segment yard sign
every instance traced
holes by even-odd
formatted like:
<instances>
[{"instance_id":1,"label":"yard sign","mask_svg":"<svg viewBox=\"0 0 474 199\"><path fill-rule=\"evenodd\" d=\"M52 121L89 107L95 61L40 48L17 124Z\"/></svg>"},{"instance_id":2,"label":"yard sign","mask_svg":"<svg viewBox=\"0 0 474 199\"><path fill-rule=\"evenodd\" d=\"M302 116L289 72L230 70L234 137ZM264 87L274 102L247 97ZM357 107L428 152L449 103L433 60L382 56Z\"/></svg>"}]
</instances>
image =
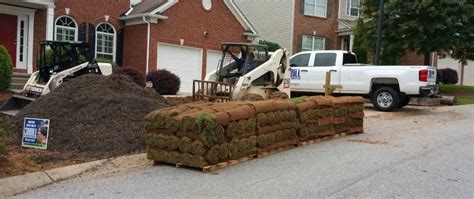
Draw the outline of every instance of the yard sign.
<instances>
[{"instance_id":1,"label":"yard sign","mask_svg":"<svg viewBox=\"0 0 474 199\"><path fill-rule=\"evenodd\" d=\"M22 146L25 147L41 149L46 149L48 140L50 119L45 119L31 118L25 117L24 120L23 132L22 141Z\"/></svg>"}]
</instances>

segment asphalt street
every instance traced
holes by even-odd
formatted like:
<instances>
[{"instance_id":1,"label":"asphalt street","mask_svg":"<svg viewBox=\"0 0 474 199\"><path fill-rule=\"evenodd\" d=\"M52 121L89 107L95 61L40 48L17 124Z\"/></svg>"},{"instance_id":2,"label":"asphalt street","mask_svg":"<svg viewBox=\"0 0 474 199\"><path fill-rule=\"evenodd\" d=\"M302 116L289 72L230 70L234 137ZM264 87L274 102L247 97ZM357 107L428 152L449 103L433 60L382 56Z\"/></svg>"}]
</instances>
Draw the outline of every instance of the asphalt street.
<instances>
[{"instance_id":1,"label":"asphalt street","mask_svg":"<svg viewBox=\"0 0 474 199\"><path fill-rule=\"evenodd\" d=\"M365 133L301 147L263 158L250 161L208 174L202 173L198 171L168 166L144 166L117 173L75 179L58 183L19 195L13 198L210 198L383 198L474 198L474 106L460 106L435 109L408 109L401 113L375 113L368 111L365 126Z\"/></svg>"}]
</instances>

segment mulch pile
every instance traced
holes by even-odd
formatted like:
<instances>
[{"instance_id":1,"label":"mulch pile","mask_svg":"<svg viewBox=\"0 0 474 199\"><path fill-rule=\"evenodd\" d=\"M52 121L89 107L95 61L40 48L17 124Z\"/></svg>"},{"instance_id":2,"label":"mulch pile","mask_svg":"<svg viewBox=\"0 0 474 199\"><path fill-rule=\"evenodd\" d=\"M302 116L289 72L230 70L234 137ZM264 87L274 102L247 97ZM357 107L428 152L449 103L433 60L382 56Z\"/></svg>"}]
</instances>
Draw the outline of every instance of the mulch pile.
<instances>
[{"instance_id":1,"label":"mulch pile","mask_svg":"<svg viewBox=\"0 0 474 199\"><path fill-rule=\"evenodd\" d=\"M158 110L152 112L146 116L145 121L147 130L146 139L148 158L152 160L201 168L206 166L237 159L248 156L263 155L276 150L291 148L301 142L342 133L351 134L363 132L363 110L364 99L360 97L303 97L298 99L288 100L244 101L236 101L221 103L195 102Z\"/></svg>"},{"instance_id":2,"label":"mulch pile","mask_svg":"<svg viewBox=\"0 0 474 199\"><path fill-rule=\"evenodd\" d=\"M21 131L24 117L51 119L48 146L48 151L56 151L52 155L39 157L38 162L45 162L57 160L64 160L74 158L102 158L143 151L145 146L143 118L150 112L160 108L169 106L168 102L154 90L141 87L125 76L113 75L108 77L97 75L84 75L66 82L49 94L42 97L22 109L15 119L17 130L15 141L21 142Z\"/></svg>"}]
</instances>

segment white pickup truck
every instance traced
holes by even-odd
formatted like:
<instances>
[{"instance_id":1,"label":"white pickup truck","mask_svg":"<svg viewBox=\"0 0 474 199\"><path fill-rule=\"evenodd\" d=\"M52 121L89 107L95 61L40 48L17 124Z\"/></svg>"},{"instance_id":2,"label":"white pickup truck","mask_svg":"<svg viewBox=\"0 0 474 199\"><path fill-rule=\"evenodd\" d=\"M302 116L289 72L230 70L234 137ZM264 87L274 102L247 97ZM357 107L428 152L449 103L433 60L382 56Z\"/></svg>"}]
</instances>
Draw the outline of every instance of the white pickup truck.
<instances>
[{"instance_id":1,"label":"white pickup truck","mask_svg":"<svg viewBox=\"0 0 474 199\"><path fill-rule=\"evenodd\" d=\"M361 95L370 98L375 107L381 111L391 111L406 106L409 102L411 97L429 97L437 94L436 77L436 68L429 66L390 66L386 65L380 66L373 65L357 64L357 60L355 54L347 51L337 50L326 50L324 51L309 51L297 53L290 58L291 74L291 79L290 84L292 92L324 93L325 73L331 70L331 85L341 85L343 89L337 89L333 94L338 94Z\"/></svg>"}]
</instances>

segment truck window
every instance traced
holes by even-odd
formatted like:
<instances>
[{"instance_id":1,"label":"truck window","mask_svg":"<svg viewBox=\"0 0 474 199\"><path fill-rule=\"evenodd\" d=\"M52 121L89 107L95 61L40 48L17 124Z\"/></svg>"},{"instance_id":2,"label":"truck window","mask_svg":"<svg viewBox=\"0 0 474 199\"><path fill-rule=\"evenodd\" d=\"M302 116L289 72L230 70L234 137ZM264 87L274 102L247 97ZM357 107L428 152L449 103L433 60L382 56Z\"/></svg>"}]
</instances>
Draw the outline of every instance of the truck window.
<instances>
[{"instance_id":1,"label":"truck window","mask_svg":"<svg viewBox=\"0 0 474 199\"><path fill-rule=\"evenodd\" d=\"M296 56L291 59L290 60L290 66L295 67L304 67L308 66L309 61L311 53L305 53L305 54L301 54Z\"/></svg>"},{"instance_id":2,"label":"truck window","mask_svg":"<svg viewBox=\"0 0 474 199\"><path fill-rule=\"evenodd\" d=\"M353 64L357 63L357 59L355 55L353 54L348 53L344 53L343 56L343 65L348 64Z\"/></svg>"},{"instance_id":3,"label":"truck window","mask_svg":"<svg viewBox=\"0 0 474 199\"><path fill-rule=\"evenodd\" d=\"M335 66L336 61L336 57L337 57L336 53L317 53L315 57L314 64L315 67Z\"/></svg>"}]
</instances>

